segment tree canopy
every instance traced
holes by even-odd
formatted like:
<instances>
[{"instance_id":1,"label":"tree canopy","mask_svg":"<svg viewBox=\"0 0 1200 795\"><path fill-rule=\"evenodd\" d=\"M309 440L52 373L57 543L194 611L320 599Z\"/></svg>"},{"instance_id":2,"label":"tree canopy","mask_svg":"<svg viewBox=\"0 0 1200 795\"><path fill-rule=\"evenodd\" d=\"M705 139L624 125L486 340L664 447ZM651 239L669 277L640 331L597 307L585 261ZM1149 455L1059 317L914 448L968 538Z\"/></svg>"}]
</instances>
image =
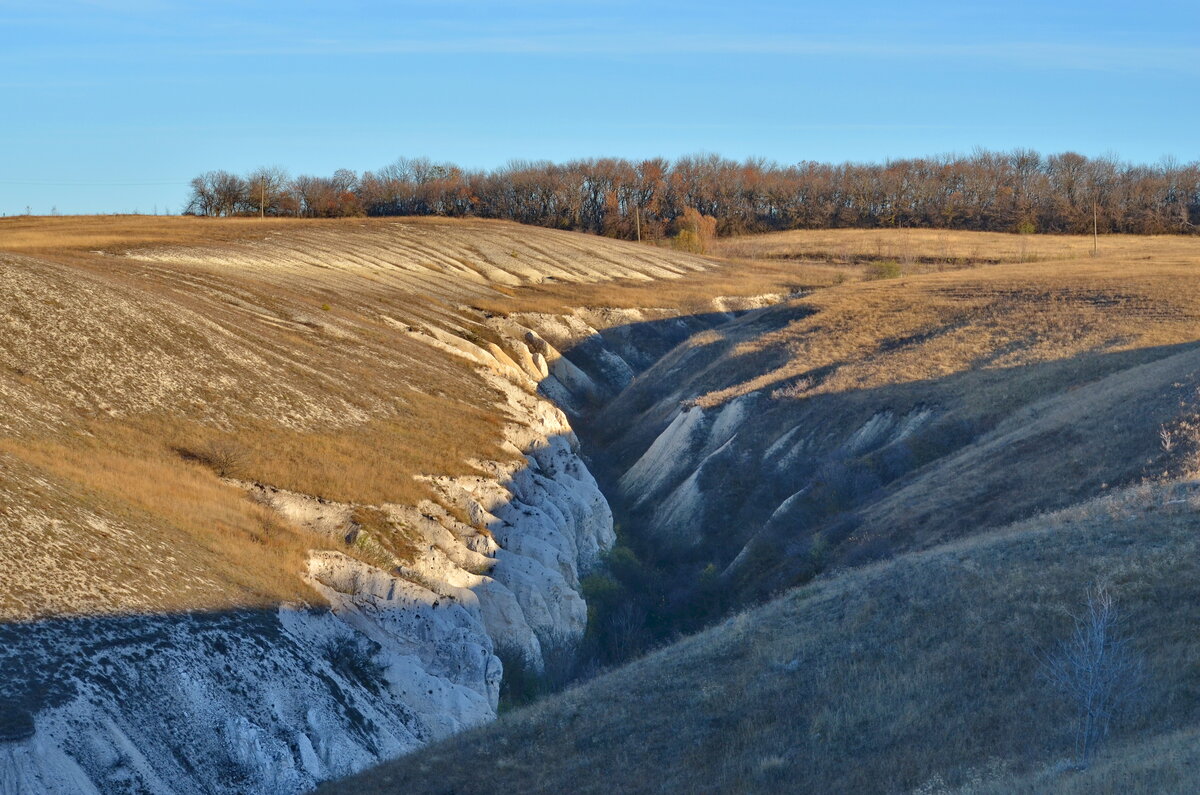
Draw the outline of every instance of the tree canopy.
<instances>
[{"instance_id":1,"label":"tree canopy","mask_svg":"<svg viewBox=\"0 0 1200 795\"><path fill-rule=\"evenodd\" d=\"M1101 232L1146 233L1194 233L1200 220L1200 162L1184 164L1168 159L1156 165L1129 164L1110 157L1091 158L1072 152L1044 156L1032 150L980 151L969 154L893 160L883 163L823 163L807 161L786 165L754 158L740 162L712 155L634 161L614 158L581 159L564 163L515 161L492 171L472 171L422 158L402 158L379 170L357 174L344 168L327 177L305 175L290 177L279 168L259 169L243 177L216 170L195 177L186 212L201 215L259 215L316 217L414 215L470 216L502 219L631 239L695 233L696 216L715 219L715 233L724 235L803 228L856 227L914 227L1023 232L1090 233L1094 217Z\"/></svg>"}]
</instances>

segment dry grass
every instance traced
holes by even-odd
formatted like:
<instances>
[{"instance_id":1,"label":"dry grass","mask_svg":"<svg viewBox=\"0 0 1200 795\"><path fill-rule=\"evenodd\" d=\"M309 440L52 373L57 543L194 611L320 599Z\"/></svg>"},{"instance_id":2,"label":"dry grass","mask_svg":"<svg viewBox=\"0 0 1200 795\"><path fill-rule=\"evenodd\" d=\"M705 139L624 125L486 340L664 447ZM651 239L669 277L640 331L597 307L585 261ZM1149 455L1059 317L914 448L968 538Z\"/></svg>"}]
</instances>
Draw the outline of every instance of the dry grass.
<instances>
[{"instance_id":1,"label":"dry grass","mask_svg":"<svg viewBox=\"0 0 1200 795\"><path fill-rule=\"evenodd\" d=\"M470 457L497 456L501 417L470 364L429 346L409 329L432 325L464 338L489 338L466 306L508 313L590 305L701 307L712 295L780 292L834 282L849 265L807 264L780 257L730 264L501 224L299 225L280 238L147 253L141 261L55 249L30 270L55 289L40 299L59 329L93 302L120 332L80 360L61 342L44 350L6 346L2 384L21 420L7 430L3 452L21 471L63 487L23 501L53 516L91 505L138 531L180 549L178 568L203 574L204 583L138 604L208 604L297 596L291 547L261 541L255 511L210 471L173 455L172 449L238 445L232 468L245 477L362 506L426 497L416 473L471 473ZM1043 521L986 542L970 542L824 581L588 686L380 772L401 789L562 791L585 783L625 790L859 790L916 788L940 776L947 786L965 786L983 769L1012 782L1038 781L1063 753L1057 713L1036 688L1023 639L1053 636L1090 579L1110 576L1158 662L1157 699L1112 748L1130 748L1198 717L1180 706L1198 687L1191 664L1195 569L1194 516L1154 493ZM790 302L776 327L747 322L710 333L690 347L723 350L710 369L688 374L707 406L753 391L778 392L776 403L904 398L906 389L937 383L945 405L1037 429L1022 407L1053 397L1059 423L1075 423L1097 437L1083 448L1106 460L1131 455L1140 426L1107 431L1124 402L1166 410L1158 390L1171 374L1141 370L1195 342L1200 294L1193 277L1200 253L1190 241L1137 238L1147 253L1053 260L1088 245L1085 239L1034 238L1036 263L1015 249L971 256L992 237L937 233L929 253L913 253L913 266L939 267L937 246L992 266L836 286ZM998 442L975 462L931 473L880 514L879 524L927 512L969 534L977 528L936 500L940 478L975 471L984 490L1042 497L1072 473L1048 474L1028 448ZM108 584L156 582L146 572L164 552L115 544L110 556L79 521L76 548L112 568ZM541 258L556 261L549 281L503 269ZM871 261L874 233L860 233L848 262ZM380 514L363 509L358 520L386 538ZM600 278L632 264L653 278ZM1129 383L1087 386L1087 382L1127 371ZM1037 455L1052 456L1064 447L1048 433ZM199 495L178 508L163 503L180 490ZM134 604L132 595L99 591L109 604ZM112 481L84 469L87 460L103 462ZM71 339L99 339L87 324ZM218 518L228 531L218 537L206 521ZM29 554L12 565L45 565ZM813 233L813 253L830 243Z\"/></svg>"},{"instance_id":2,"label":"dry grass","mask_svg":"<svg viewBox=\"0 0 1200 795\"><path fill-rule=\"evenodd\" d=\"M1127 793L1154 793L1158 795L1194 793L1197 787L1197 772L1200 768L1200 728L1191 728L1119 744L1085 770L1064 770L1061 764L1021 774L1002 769L989 776L981 776L978 785L956 791L983 794L1056 792L1065 795L1123 795Z\"/></svg>"},{"instance_id":3,"label":"dry grass","mask_svg":"<svg viewBox=\"0 0 1200 795\"><path fill-rule=\"evenodd\" d=\"M760 792L875 792L987 790L988 781L1035 781L1032 791L1058 790L1083 780L1103 791L1150 792L1196 788L1197 771L1173 768L1151 754L1163 747L1179 749L1199 722L1196 624L1200 619L1200 538L1193 532L1200 503L1192 489L1152 488L1103 499L1071 512L1039 518L997 534L831 577L540 704L323 790L327 792ZM1151 676L1143 707L1116 725L1113 743L1088 775L1048 772L1069 755L1068 714L1038 678L1032 647L1061 638L1089 583L1107 581L1116 593L1138 647L1148 657ZM1124 768L1125 753L1141 753L1137 767L1157 773L1146 779Z\"/></svg>"},{"instance_id":4,"label":"dry grass","mask_svg":"<svg viewBox=\"0 0 1200 795\"><path fill-rule=\"evenodd\" d=\"M313 599L313 595L298 576L311 542L264 507L249 501L241 490L220 480L209 468L185 460L153 438L129 428L88 424L81 433L49 435L34 439L0 438L0 451L18 479L52 485L14 494L6 516L6 556L17 569L7 569L5 593L0 608L8 616L28 618L71 613L100 613L145 610L218 609L232 604L261 607L275 604L281 599ZM85 584L69 574L56 579L80 564L90 571ZM44 539L13 536L18 527L50 534ZM24 543L37 543L28 552L40 555L31 559L22 555Z\"/></svg>"},{"instance_id":5,"label":"dry grass","mask_svg":"<svg viewBox=\"0 0 1200 795\"><path fill-rule=\"evenodd\" d=\"M908 273L969 267L991 264L1052 261L1091 257L1093 241L1090 236L1068 235L1026 235L1002 233L914 229L867 230L836 229L832 230L799 230L718 240L712 252L715 256L773 261L824 262L852 265L883 261L895 261ZM1102 235L1098 242L1099 256L1148 259L1195 256L1197 241L1185 236Z\"/></svg>"},{"instance_id":6,"label":"dry grass","mask_svg":"<svg viewBox=\"0 0 1200 795\"><path fill-rule=\"evenodd\" d=\"M318 221L121 217L4 219L0 224L0 252L0 283L9 305L0 325L0 428L10 455L50 477L91 489L85 476L56 472L39 448L79 444L63 435L86 427L113 456L127 448L159 461L173 449L202 452L214 445L237 450L229 474L352 504L413 503L430 495L417 474L472 474L472 459L504 457L498 396L477 377L474 363L432 347L428 329L441 329L458 339L498 342L478 313L552 312L581 306L654 307L670 312L710 310L712 296L785 293L833 283L845 277L845 264L809 263L750 250L752 261L723 261L615 241L497 222L432 219ZM986 367L1010 375L1020 365L1061 359L1082 350L1137 350L1191 338L1195 319L1194 244L1179 238L1110 240L1142 248L1152 260L1120 258L1012 265L822 290L792 306L804 317L778 331L712 342L735 351L701 401L711 405L752 389L783 390L821 370L801 398L850 393ZM1018 236L912 233L834 232L787 234L815 252L842 240L848 251L888 254L887 245L920 249L916 258L997 249L984 260L1020 255ZM273 574L260 569L246 579L213 557L201 568L212 583L273 583L261 590L292 598L295 559L280 555ZM1087 249L1086 239L1030 237L1039 257ZM156 490L153 469L125 471L129 495ZM228 557L242 562L255 554L251 519L242 517L237 535L250 545ZM65 509L31 498L27 507L49 521ZM181 523L141 505L145 522ZM112 574L110 586L125 586L124 575ZM26 565L12 553L8 570Z\"/></svg>"},{"instance_id":7,"label":"dry grass","mask_svg":"<svg viewBox=\"0 0 1200 795\"><path fill-rule=\"evenodd\" d=\"M476 362L455 355L435 338L502 343L469 305L492 301L547 310L602 283L636 301L672 308L704 290L690 278L743 295L725 267L712 260L614 241L499 222L432 219L319 221L113 216L0 219L0 265L6 312L0 321L0 449L49 488L24 493L16 507L41 526L104 506L104 522L124 522L146 541L107 552L82 518L75 544L108 565L60 577L73 554L71 539L55 537L55 556L10 543L2 559L0 613L11 617L106 610L235 606L302 597L300 547L287 532L264 529L261 509L218 480L223 474L355 505L412 504L434 495L421 476L479 474L473 461L512 459L514 452L501 446L506 415L499 395L478 376ZM160 565L164 544L191 568L175 592L148 572ZM676 294L652 289L666 283L688 285ZM0 525L5 538L18 530L8 520ZM175 490L193 495L173 505ZM33 566L39 577L18 575Z\"/></svg>"},{"instance_id":8,"label":"dry grass","mask_svg":"<svg viewBox=\"0 0 1200 795\"><path fill-rule=\"evenodd\" d=\"M803 298L793 303L794 320L765 334L749 323L743 336L730 328L731 385L706 391L697 402L710 407L758 389L786 387L792 380L815 377L818 383L806 394L839 393L944 377L969 370L1013 368L1065 360L1085 352L1121 352L1193 341L1200 313L1200 285L1193 276L1200 263L1200 245L1149 261L1118 257L1031 264L1015 264L838 287Z\"/></svg>"},{"instance_id":9,"label":"dry grass","mask_svg":"<svg viewBox=\"0 0 1200 795\"><path fill-rule=\"evenodd\" d=\"M741 318L673 350L606 407L584 440L606 446L614 478L629 471L684 405L695 402L709 411L747 412L729 449L729 471L710 465L704 503L683 519L659 507L687 497L683 476L649 495L624 495L638 500L625 523L646 530L641 555L662 555L662 549L698 569L710 561L727 570L741 596L763 597L805 580L828 563L870 560L1000 526L1046 508L1059 508L1094 494L1105 485L1127 484L1174 467L1159 446L1159 430L1185 412L1200 375L1200 243L1172 238L1149 260L1118 256L997 265L835 286ZM742 462L764 462L757 471ZM967 246L970 235L953 238Z\"/></svg>"},{"instance_id":10,"label":"dry grass","mask_svg":"<svg viewBox=\"0 0 1200 795\"><path fill-rule=\"evenodd\" d=\"M1006 495L1024 511L1068 483L1091 489L1094 472L1048 466L1065 449L1106 461L1142 458L1164 411L1175 410L1171 367L1196 371L1200 248L1184 238L1106 238L1095 261L1087 239L933 232L800 232L720 244L727 261L504 223L436 220L313 222L120 217L3 220L0 265L6 311L0 322L0 615L8 619L91 612L214 608L308 598L297 575L308 543L218 476L223 473L356 505L358 521L404 554L404 533L369 506L427 498L420 474L474 474L473 458L500 458L504 413L475 367L430 336L497 342L477 313L554 312L583 305L699 311L716 295L783 293L860 278L864 263L896 259L906 273L997 262L986 267L835 286L691 341L711 359L670 383L711 407L759 390L781 405L829 405L832 425L848 407L899 404L935 387L941 409L1002 423L990 444L904 482L873 520L889 528L931 516L925 543L976 531L986 520L969 513ZM1195 723L1197 587L1195 505L1152 488L973 541L827 579L587 686L381 771L395 785L415 789L561 791L565 789L843 791L964 785L999 756L1004 781L1034 782L1060 754L1059 714L1038 693L1023 642L1062 631L1066 609L1095 578L1111 579L1156 662L1155 694L1146 712L1117 739L1128 747ZM953 484L961 472L974 473L989 502ZM1080 442L1054 434L1069 425L1093 436ZM1135 412L1141 419L1111 430L1114 420Z\"/></svg>"},{"instance_id":11,"label":"dry grass","mask_svg":"<svg viewBox=\"0 0 1200 795\"><path fill-rule=\"evenodd\" d=\"M292 232L298 229L331 229L364 228L388 223L383 219L359 219L349 220L270 218L210 218L186 216L94 215L90 216L17 216L0 219L0 250L44 256L96 253L118 254L133 250L165 246L201 246L244 241L275 232ZM411 219L412 223L437 223L436 219Z\"/></svg>"},{"instance_id":12,"label":"dry grass","mask_svg":"<svg viewBox=\"0 0 1200 795\"><path fill-rule=\"evenodd\" d=\"M403 564L410 565L420 557L419 542L389 518L386 512L370 506L359 506L354 509L351 515L351 520L357 528L370 534L373 540L384 545L391 557Z\"/></svg>"},{"instance_id":13,"label":"dry grass","mask_svg":"<svg viewBox=\"0 0 1200 795\"><path fill-rule=\"evenodd\" d=\"M720 296L745 296L776 295L781 297L842 283L847 280L846 269L822 263L800 263L742 260L712 261L711 269L690 275L686 278L668 282L622 279L591 285L542 284L535 287L500 289L505 298L477 301L472 304L484 311L500 314L524 312L567 312L578 307L631 308L665 308L691 314L711 311L713 298Z\"/></svg>"}]
</instances>

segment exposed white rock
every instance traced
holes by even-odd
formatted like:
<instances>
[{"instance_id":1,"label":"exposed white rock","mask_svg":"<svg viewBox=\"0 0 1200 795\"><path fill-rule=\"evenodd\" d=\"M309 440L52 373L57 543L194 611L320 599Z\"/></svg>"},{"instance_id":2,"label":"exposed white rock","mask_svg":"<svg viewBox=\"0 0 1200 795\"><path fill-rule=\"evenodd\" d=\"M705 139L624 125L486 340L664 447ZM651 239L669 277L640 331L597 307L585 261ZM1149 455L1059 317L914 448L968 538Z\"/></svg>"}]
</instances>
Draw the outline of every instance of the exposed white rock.
<instances>
[{"instance_id":1,"label":"exposed white rock","mask_svg":"<svg viewBox=\"0 0 1200 795\"><path fill-rule=\"evenodd\" d=\"M672 482L681 472L689 470L693 465L690 459L699 434L703 432L704 410L699 407L691 407L678 413L639 459L620 479L620 486L624 493L641 502L653 495L662 485Z\"/></svg>"},{"instance_id":2,"label":"exposed white rock","mask_svg":"<svg viewBox=\"0 0 1200 795\"><path fill-rule=\"evenodd\" d=\"M418 547L416 560L395 560L387 571L338 552L313 553L309 561L309 582L329 603L330 609L242 610L220 615L68 620L36 635L7 630L1 674L20 656L27 671L54 670L53 698L37 676L9 677L0 690L35 718L33 736L0 742L0 793L70 793L144 791L159 793L299 792L495 717L502 670L495 648L504 644L540 668L545 645L582 636L588 613L579 589L580 577L615 540L609 506L583 461L566 415L537 391L540 383L562 379L585 392L591 379L538 338L516 341L509 352L440 330L428 328L418 335L437 350L467 359L505 396L507 444L527 454L523 463L477 462L485 476L430 479L446 503L461 506L474 524L463 524L432 500L417 506L387 505L373 507ZM354 521L354 507L255 484L242 484L253 496L319 537L352 542L384 556L384 547Z\"/></svg>"},{"instance_id":3,"label":"exposed white rock","mask_svg":"<svg viewBox=\"0 0 1200 795\"><path fill-rule=\"evenodd\" d=\"M748 405L752 398L748 396L741 396L720 407L712 421L705 447L705 452L710 452L728 443L738 430L747 417Z\"/></svg>"},{"instance_id":4,"label":"exposed white rock","mask_svg":"<svg viewBox=\"0 0 1200 795\"><path fill-rule=\"evenodd\" d=\"M886 444L906 438L928 422L933 416L932 410L925 408L918 408L900 417L889 411L878 412L872 416L849 437L843 446L848 453L859 454Z\"/></svg>"}]
</instances>

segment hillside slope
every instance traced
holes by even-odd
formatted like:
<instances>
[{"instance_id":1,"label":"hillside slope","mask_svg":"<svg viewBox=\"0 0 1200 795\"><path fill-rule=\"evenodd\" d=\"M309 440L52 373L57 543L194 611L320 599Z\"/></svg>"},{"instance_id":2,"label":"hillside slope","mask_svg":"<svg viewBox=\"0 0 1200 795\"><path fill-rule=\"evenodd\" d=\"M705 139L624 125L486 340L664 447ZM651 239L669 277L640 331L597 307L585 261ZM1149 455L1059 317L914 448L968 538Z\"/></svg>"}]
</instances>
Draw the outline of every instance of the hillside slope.
<instances>
[{"instance_id":1,"label":"hillside slope","mask_svg":"<svg viewBox=\"0 0 1200 795\"><path fill-rule=\"evenodd\" d=\"M1200 618L1196 526L1200 498L1193 484L1128 490L979 537L824 578L565 693L360 776L321 789L328 793L639 792L880 792L1025 791L1194 792L1198 779L1186 741L1198 728L1196 625ZM1088 586L1107 582L1119 600L1127 631L1150 666L1140 709L1121 715L1103 755L1086 774L1069 770L1071 713L1038 676L1035 651L1064 637Z\"/></svg>"},{"instance_id":2,"label":"hillside slope","mask_svg":"<svg viewBox=\"0 0 1200 795\"><path fill-rule=\"evenodd\" d=\"M576 422L588 450L606 452L599 472L624 526L638 529L630 539L639 553L695 573L713 564L732 589L751 599L803 581L826 566L876 559L1000 526L1038 511L1064 507L1106 489L1161 474L1171 466L1159 436L1195 413L1200 297L1191 260L1177 257L1151 261L1121 259L1002 265L834 287L754 312L694 337L657 361L595 415Z\"/></svg>"},{"instance_id":3,"label":"hillside slope","mask_svg":"<svg viewBox=\"0 0 1200 795\"><path fill-rule=\"evenodd\" d=\"M555 355L526 330L474 305L514 301L560 312L555 286L569 285L575 298L609 294L633 317L680 314L683 299L662 301L654 286L688 278L687 296L730 280L722 263L689 255L499 222L272 222L113 218L109 219L4 219L0 227L0 488L0 791L298 791L495 716L500 678L499 645L539 667L546 644L581 635L587 616L578 581L612 540L612 513L585 464L566 416L537 391ZM796 275L767 269L756 289Z\"/></svg>"},{"instance_id":4,"label":"hillside slope","mask_svg":"<svg viewBox=\"0 0 1200 795\"><path fill-rule=\"evenodd\" d=\"M737 263L562 232L483 221L295 221L115 218L2 220L0 234L0 540L0 791L298 792L495 718L505 663L532 673L617 626L624 656L819 574L988 532L1035 513L1087 500L1151 474L1191 472L1197 363L1194 259L1171 240L1127 240L1110 260L1078 260L1056 239L1036 238L1048 259L1032 263L1028 247L946 263L918 251L905 278L863 283L876 241L849 238L846 258L753 257ZM961 761L933 755L911 770L955 773ZM695 684L722 697L719 681Z\"/></svg>"},{"instance_id":5,"label":"hillside slope","mask_svg":"<svg viewBox=\"0 0 1200 795\"><path fill-rule=\"evenodd\" d=\"M564 347L564 356L594 383L615 385L595 409L578 400L576 426L612 502L626 549L608 559L600 594L619 609L592 618L632 650L657 642L659 650L580 687L326 790L330 792L642 791L1194 791L1186 740L1197 731L1194 556L1200 356L1195 252L1146 240L1137 255L1011 263L833 287L755 311L697 333L625 382L595 341ZM1065 636L1088 588L1099 583L1116 593L1135 646L1151 668L1143 705L1119 722L1105 756L1086 772L1070 771L1070 714L1038 675L1036 653ZM693 637L663 646L661 639L722 610L775 595L780 597ZM608 350L636 326L600 331ZM551 340L559 326L547 319L542 332Z\"/></svg>"}]
</instances>

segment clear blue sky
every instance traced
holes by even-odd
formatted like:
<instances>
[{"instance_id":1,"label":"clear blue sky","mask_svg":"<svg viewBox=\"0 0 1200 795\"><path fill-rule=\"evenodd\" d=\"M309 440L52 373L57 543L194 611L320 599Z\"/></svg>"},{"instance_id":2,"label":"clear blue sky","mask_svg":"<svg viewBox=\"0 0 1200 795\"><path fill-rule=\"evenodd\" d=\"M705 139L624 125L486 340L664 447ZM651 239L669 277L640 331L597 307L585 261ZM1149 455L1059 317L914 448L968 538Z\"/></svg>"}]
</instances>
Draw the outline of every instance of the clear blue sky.
<instances>
[{"instance_id":1,"label":"clear blue sky","mask_svg":"<svg viewBox=\"0 0 1200 795\"><path fill-rule=\"evenodd\" d=\"M1200 160L1200 4L1193 0L1154 2L901 2L878 0L815 3L730 0L719 2L432 0L425 2L158 2L154 0L0 1L0 212L173 212L185 203L187 179L206 169L282 165L294 174L376 169L405 154L492 168L512 158L555 159L603 155L635 157L713 152L736 158L756 155L778 160L861 160L1022 146L1155 162L1165 155Z\"/></svg>"}]
</instances>

